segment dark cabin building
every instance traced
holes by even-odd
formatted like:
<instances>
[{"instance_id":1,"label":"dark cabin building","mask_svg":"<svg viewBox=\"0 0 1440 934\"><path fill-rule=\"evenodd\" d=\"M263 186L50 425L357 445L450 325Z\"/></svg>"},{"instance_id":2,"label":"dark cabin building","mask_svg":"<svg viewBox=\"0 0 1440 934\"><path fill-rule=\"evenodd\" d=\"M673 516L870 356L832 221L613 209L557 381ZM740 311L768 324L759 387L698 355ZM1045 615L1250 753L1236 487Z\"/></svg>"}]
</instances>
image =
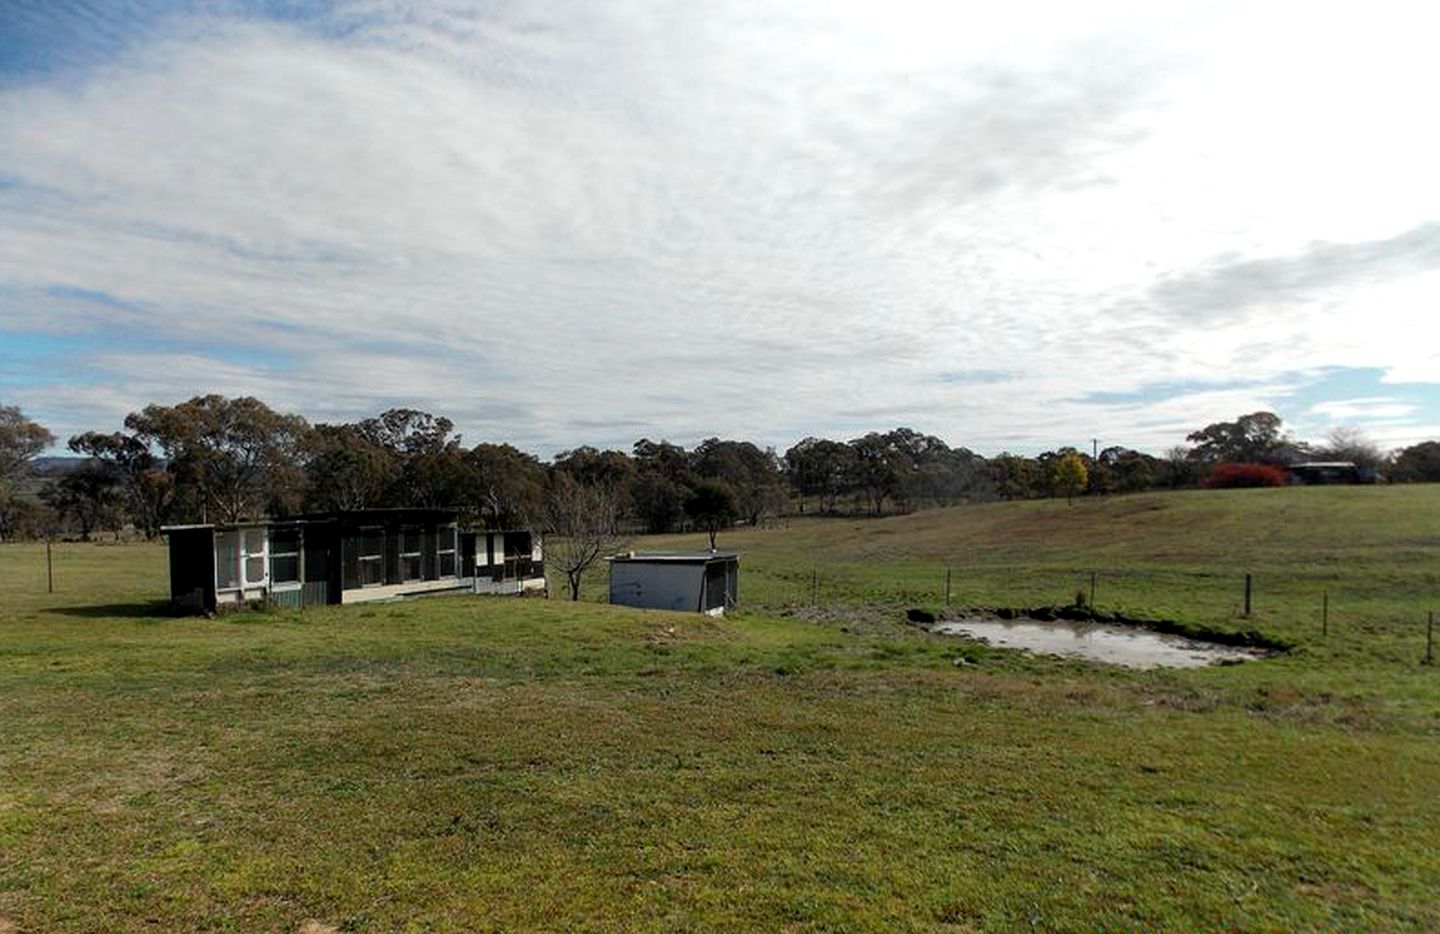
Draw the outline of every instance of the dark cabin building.
<instances>
[{"instance_id":1,"label":"dark cabin building","mask_svg":"<svg viewBox=\"0 0 1440 934\"><path fill-rule=\"evenodd\" d=\"M1293 483L1303 485L1374 484L1379 480L1375 470L1359 466L1349 461L1334 461L1322 462L1317 461L1293 464L1289 468Z\"/></svg>"},{"instance_id":2,"label":"dark cabin building","mask_svg":"<svg viewBox=\"0 0 1440 934\"><path fill-rule=\"evenodd\" d=\"M258 600L291 606L363 602L439 592L515 593L546 588L541 549L529 531L476 531L460 529L454 510L402 508L332 512L224 525L208 524L164 528L169 546L172 603L194 610L209 612Z\"/></svg>"}]
</instances>

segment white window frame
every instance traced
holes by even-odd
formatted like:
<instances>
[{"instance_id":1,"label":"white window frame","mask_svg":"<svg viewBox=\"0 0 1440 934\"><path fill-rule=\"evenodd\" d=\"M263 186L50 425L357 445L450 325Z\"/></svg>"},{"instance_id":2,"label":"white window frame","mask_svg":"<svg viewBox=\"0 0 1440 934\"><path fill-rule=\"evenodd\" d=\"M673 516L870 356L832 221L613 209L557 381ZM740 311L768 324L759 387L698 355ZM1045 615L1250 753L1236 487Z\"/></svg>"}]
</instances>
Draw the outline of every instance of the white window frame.
<instances>
[{"instance_id":1,"label":"white window frame","mask_svg":"<svg viewBox=\"0 0 1440 934\"><path fill-rule=\"evenodd\" d=\"M262 527L252 527L239 530L241 534L240 563L240 579L244 588L263 587L269 583L269 539L268 530ZM261 561L261 575L259 579L251 579L248 575L249 561L257 558ZM261 538L261 546L259 552L250 550L250 536L257 533Z\"/></svg>"},{"instance_id":2,"label":"white window frame","mask_svg":"<svg viewBox=\"0 0 1440 934\"><path fill-rule=\"evenodd\" d=\"M215 560L215 584L217 593L237 592L243 589L243 530L230 529L222 531L217 529L212 538ZM235 544L230 568L231 584L221 585L220 580L222 541L227 537L233 537Z\"/></svg>"}]
</instances>

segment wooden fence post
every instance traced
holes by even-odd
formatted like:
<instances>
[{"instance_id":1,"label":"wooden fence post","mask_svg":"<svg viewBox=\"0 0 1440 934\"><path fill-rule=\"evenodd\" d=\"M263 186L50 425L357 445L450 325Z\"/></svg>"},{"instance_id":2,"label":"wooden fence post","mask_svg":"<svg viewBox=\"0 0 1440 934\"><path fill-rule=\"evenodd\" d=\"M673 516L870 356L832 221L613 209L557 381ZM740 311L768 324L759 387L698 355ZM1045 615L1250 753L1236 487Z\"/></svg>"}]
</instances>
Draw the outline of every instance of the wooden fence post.
<instances>
[{"instance_id":1,"label":"wooden fence post","mask_svg":"<svg viewBox=\"0 0 1440 934\"><path fill-rule=\"evenodd\" d=\"M1427 628L1427 637L1425 661L1425 665L1433 665L1433 640L1434 618L1434 612L1430 611L1428 615Z\"/></svg>"},{"instance_id":2,"label":"wooden fence post","mask_svg":"<svg viewBox=\"0 0 1440 934\"><path fill-rule=\"evenodd\" d=\"M945 605L949 606L951 602L951 569L947 568L945 575Z\"/></svg>"},{"instance_id":3,"label":"wooden fence post","mask_svg":"<svg viewBox=\"0 0 1440 934\"><path fill-rule=\"evenodd\" d=\"M52 594L54 593L53 570L52 545L50 540L47 536L46 545L47 573L47 592Z\"/></svg>"},{"instance_id":4,"label":"wooden fence post","mask_svg":"<svg viewBox=\"0 0 1440 934\"><path fill-rule=\"evenodd\" d=\"M1322 636L1328 636L1328 590L1322 591Z\"/></svg>"},{"instance_id":5,"label":"wooden fence post","mask_svg":"<svg viewBox=\"0 0 1440 934\"><path fill-rule=\"evenodd\" d=\"M1252 606L1252 575L1248 573L1245 575L1244 598L1244 611L1243 615L1248 618L1251 614Z\"/></svg>"}]
</instances>

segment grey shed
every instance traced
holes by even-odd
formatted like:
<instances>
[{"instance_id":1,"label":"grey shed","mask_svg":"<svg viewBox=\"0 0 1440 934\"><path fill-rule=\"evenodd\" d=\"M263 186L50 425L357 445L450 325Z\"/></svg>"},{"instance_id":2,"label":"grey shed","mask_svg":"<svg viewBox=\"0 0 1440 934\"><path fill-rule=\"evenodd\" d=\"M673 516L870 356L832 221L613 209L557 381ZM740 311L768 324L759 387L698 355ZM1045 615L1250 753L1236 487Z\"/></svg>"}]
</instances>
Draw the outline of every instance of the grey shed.
<instances>
[{"instance_id":1,"label":"grey shed","mask_svg":"<svg viewBox=\"0 0 1440 934\"><path fill-rule=\"evenodd\" d=\"M739 552L707 552L651 554L626 553L609 558L609 603L644 608L696 612L719 615L738 603Z\"/></svg>"}]
</instances>

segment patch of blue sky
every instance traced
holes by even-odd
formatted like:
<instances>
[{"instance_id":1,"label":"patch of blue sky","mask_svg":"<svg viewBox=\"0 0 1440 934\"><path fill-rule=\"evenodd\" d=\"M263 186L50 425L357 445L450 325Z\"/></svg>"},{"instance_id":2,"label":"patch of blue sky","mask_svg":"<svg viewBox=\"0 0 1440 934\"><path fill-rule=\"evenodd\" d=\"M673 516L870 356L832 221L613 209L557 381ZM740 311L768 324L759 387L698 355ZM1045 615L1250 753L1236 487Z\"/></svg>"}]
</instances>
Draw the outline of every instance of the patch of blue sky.
<instances>
[{"instance_id":1,"label":"patch of blue sky","mask_svg":"<svg viewBox=\"0 0 1440 934\"><path fill-rule=\"evenodd\" d=\"M0 379L9 385L39 385L58 381L85 381L88 377L83 362L99 354L110 356L136 355L162 358L168 355L200 355L222 362L259 368L272 372L294 370L296 359L281 348L230 344L222 345L141 334L86 333L62 334L0 330Z\"/></svg>"},{"instance_id":2,"label":"patch of blue sky","mask_svg":"<svg viewBox=\"0 0 1440 934\"><path fill-rule=\"evenodd\" d=\"M1105 405L1127 405L1168 400L1202 393L1282 385L1295 387L1276 395L1274 409L1287 423L1300 432L1325 430L1342 424L1363 427L1366 421L1397 420L1434 425L1440 423L1440 383L1396 383L1383 381L1386 369L1377 367L1332 367L1319 370L1288 373L1265 380L1222 381L1179 381L1152 383L1127 391L1090 393L1078 400L1087 403ZM1247 413L1229 413L1235 417Z\"/></svg>"},{"instance_id":3,"label":"patch of blue sky","mask_svg":"<svg viewBox=\"0 0 1440 934\"><path fill-rule=\"evenodd\" d=\"M90 69L122 56L141 43L166 36L202 18L286 22L330 36L348 31L330 20L335 3L313 0L5 0L0 3L0 82L44 79Z\"/></svg>"},{"instance_id":4,"label":"patch of blue sky","mask_svg":"<svg viewBox=\"0 0 1440 934\"><path fill-rule=\"evenodd\" d=\"M1190 380L1150 383L1132 390L1118 391L1098 391L1089 393L1076 400L1085 403L1105 405L1127 405L1136 403L1155 402L1206 392L1247 388L1265 384L1272 380L1211 381Z\"/></svg>"},{"instance_id":5,"label":"patch of blue sky","mask_svg":"<svg viewBox=\"0 0 1440 934\"><path fill-rule=\"evenodd\" d=\"M1399 420L1430 425L1440 424L1440 383L1408 383L1384 382L1385 368L1343 368L1337 367L1324 370L1307 380L1287 397L1285 407L1295 421L1304 421L1322 427L1352 423L1363 428L1366 421Z\"/></svg>"}]
</instances>

